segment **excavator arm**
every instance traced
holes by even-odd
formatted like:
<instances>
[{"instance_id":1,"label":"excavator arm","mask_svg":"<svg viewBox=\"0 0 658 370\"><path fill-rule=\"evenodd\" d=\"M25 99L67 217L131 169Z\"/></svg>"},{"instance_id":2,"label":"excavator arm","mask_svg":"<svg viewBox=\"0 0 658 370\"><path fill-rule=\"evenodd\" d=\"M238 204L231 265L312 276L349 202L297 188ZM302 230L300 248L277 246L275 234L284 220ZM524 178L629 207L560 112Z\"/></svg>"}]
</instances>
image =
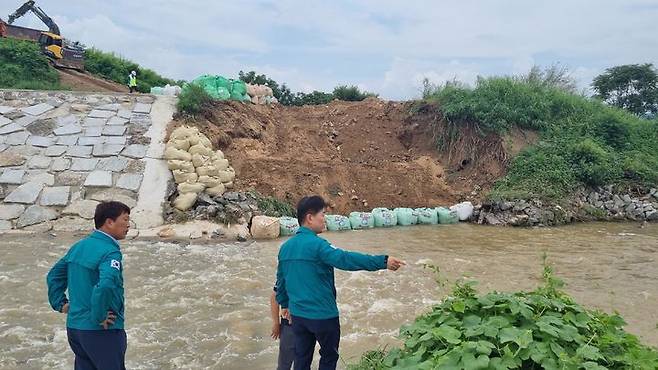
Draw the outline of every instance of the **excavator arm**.
<instances>
[{"instance_id":1,"label":"excavator arm","mask_svg":"<svg viewBox=\"0 0 658 370\"><path fill-rule=\"evenodd\" d=\"M13 13L9 15L7 23L12 24L17 19L25 15L28 11L32 11L49 29L49 32L57 35L61 35L59 28L55 22L39 7L36 5L34 0L31 0L26 2L19 8Z\"/></svg>"}]
</instances>

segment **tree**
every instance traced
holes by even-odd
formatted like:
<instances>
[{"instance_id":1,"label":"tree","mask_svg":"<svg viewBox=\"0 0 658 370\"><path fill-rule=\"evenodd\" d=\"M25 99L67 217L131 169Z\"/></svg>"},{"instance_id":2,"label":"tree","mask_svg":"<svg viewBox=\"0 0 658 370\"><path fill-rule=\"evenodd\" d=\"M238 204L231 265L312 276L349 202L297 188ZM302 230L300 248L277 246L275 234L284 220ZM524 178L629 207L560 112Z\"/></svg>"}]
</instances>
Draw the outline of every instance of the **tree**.
<instances>
[{"instance_id":1,"label":"tree","mask_svg":"<svg viewBox=\"0 0 658 370\"><path fill-rule=\"evenodd\" d=\"M625 109L639 116L650 115L655 115L658 111L658 74L651 63L645 64L637 64L617 66L608 69L602 74L595 78L592 85L596 93L596 96L609 104Z\"/></svg>"}]
</instances>

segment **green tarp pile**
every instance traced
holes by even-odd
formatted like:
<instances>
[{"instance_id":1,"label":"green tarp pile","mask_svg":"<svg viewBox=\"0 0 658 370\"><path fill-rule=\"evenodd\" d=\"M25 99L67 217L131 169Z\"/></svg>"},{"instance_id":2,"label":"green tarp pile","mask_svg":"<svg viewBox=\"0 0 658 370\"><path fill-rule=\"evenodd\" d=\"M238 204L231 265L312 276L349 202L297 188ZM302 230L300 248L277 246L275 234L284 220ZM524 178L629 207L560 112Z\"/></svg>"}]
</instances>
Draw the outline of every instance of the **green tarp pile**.
<instances>
[{"instance_id":1,"label":"green tarp pile","mask_svg":"<svg viewBox=\"0 0 658 370\"><path fill-rule=\"evenodd\" d=\"M246 83L239 80L227 79L223 76L207 75L201 75L191 82L191 83L202 87L213 99L222 100L250 101L250 98L247 94L247 90Z\"/></svg>"}]
</instances>

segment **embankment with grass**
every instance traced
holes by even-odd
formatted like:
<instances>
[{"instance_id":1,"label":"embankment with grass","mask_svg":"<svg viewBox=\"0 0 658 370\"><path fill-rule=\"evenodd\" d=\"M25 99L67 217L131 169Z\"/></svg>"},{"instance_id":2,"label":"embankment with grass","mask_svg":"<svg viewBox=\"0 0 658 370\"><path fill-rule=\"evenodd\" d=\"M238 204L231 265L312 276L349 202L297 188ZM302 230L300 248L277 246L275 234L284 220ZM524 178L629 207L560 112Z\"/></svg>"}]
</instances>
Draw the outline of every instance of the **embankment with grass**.
<instances>
[{"instance_id":1,"label":"embankment with grass","mask_svg":"<svg viewBox=\"0 0 658 370\"><path fill-rule=\"evenodd\" d=\"M658 121L640 118L626 111L606 105L596 100L544 84L526 81L516 78L498 78L479 79L474 89L454 83L438 87L426 92L422 104L433 104L442 118L433 124L442 126L441 130L459 134L463 125L473 125L484 135L494 132L503 135L515 129L535 131L540 139L512 158L506 175L497 181L486 199L492 202L504 201L536 200L545 204L569 206L575 194L588 194L592 191L601 191L613 197L617 191L626 191L647 201L641 205L658 201L651 194L658 183ZM455 135L441 135L436 137L438 150L449 146ZM608 209L602 205L603 214L609 214Z\"/></svg>"}]
</instances>

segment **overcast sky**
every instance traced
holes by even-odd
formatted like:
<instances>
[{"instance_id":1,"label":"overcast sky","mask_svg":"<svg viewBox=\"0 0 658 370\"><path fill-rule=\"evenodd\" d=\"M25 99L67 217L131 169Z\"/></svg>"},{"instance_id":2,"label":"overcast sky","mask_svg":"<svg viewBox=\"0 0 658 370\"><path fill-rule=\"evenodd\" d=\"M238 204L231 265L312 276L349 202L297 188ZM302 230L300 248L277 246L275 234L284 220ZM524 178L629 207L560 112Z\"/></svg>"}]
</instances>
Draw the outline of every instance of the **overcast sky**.
<instances>
[{"instance_id":1,"label":"overcast sky","mask_svg":"<svg viewBox=\"0 0 658 370\"><path fill-rule=\"evenodd\" d=\"M64 36L107 51L112 51L169 77L190 80L201 74L218 74L235 78L239 70L253 70L266 74L280 83L285 82L295 91L330 90L338 84L354 84L390 99L417 98L424 76L437 83L454 78L472 84L478 76L524 73L535 64L545 66L558 62L570 68L582 88L588 86L594 76L611 66L632 63L658 63L658 0L534 0L395 1L391 0L342 1L213 1L167 0L36 0L38 4L58 23ZM23 0L1 0L0 15L4 20ZM38 20L31 14L15 24L42 27Z\"/></svg>"}]
</instances>

